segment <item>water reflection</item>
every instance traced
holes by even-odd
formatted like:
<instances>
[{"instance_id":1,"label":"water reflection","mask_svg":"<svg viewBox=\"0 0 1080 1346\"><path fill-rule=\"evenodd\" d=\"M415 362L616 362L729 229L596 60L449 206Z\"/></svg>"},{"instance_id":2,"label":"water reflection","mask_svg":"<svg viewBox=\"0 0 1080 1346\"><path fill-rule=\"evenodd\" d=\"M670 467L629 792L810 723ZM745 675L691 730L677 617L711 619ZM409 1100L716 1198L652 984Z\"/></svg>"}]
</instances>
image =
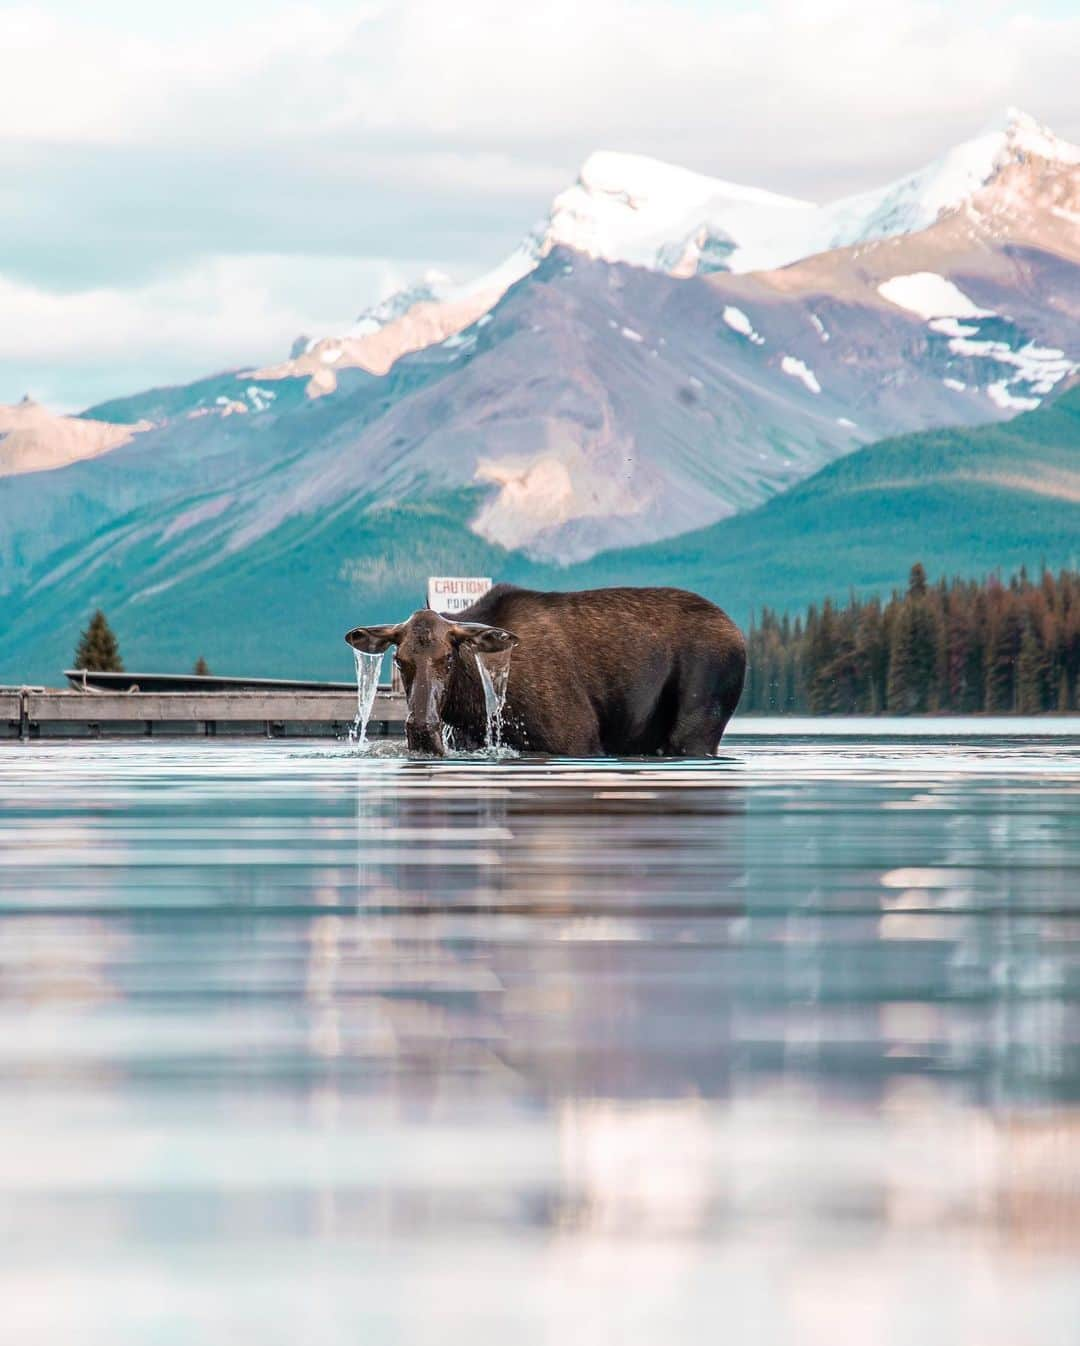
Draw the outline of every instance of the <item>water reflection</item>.
<instances>
[{"instance_id":1,"label":"water reflection","mask_svg":"<svg viewBox=\"0 0 1080 1346\"><path fill-rule=\"evenodd\" d=\"M0 757L0 1228L10 1253L0 1274L11 1339L80 1344L205 1340L311 1342L641 1341L697 1340L720 1326L764 1342L1071 1343L1080 1305L1073 1272L1079 1236L1080 753L1075 738L740 741L715 763L408 760L320 744L8 745Z\"/></svg>"}]
</instances>

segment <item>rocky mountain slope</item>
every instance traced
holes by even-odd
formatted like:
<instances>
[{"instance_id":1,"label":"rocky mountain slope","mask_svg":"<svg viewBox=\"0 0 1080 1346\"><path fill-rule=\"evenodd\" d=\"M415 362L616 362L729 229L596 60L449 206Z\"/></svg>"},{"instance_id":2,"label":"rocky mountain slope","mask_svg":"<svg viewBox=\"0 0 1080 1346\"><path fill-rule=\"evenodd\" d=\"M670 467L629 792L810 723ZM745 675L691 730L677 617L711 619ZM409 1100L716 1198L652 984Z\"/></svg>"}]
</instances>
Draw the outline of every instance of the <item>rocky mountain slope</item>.
<instances>
[{"instance_id":1,"label":"rocky mountain slope","mask_svg":"<svg viewBox=\"0 0 1080 1346\"><path fill-rule=\"evenodd\" d=\"M925 317L910 306L926 305L926 279L945 271L931 232L766 273L675 279L639 268L591 261L560 250L513 288L487 319L448 346L446 343L400 359L387 377L348 369L334 395L311 401L299 381L244 382L243 402L218 409L179 414L91 463L74 466L47 479L19 478L0 493L0 593L34 572L48 552L69 546L77 556L93 529L113 523L110 564L126 565L124 538L130 533L157 540L150 564L133 573L133 584L172 583L204 564L192 554L192 538L204 538L208 554L234 556L287 520L477 491L468 522L478 537L537 559L573 562L610 548L683 533L753 507L864 442L900 431L1007 416L1056 387L1072 365L1065 354L1080 315L1080 269L1038 249L1011 253L988 241L965 241L964 270L935 283L932 307L966 316ZM136 400L130 411L153 415L157 393ZM202 394L217 408L220 380ZM939 273L909 271L933 262Z\"/></svg>"},{"instance_id":2,"label":"rocky mountain slope","mask_svg":"<svg viewBox=\"0 0 1080 1346\"><path fill-rule=\"evenodd\" d=\"M149 422L137 422L133 424L111 424L106 421L55 415L27 397L14 406L0 405L0 477L53 470L84 459L95 457L131 440L135 434L150 428Z\"/></svg>"}]
</instances>

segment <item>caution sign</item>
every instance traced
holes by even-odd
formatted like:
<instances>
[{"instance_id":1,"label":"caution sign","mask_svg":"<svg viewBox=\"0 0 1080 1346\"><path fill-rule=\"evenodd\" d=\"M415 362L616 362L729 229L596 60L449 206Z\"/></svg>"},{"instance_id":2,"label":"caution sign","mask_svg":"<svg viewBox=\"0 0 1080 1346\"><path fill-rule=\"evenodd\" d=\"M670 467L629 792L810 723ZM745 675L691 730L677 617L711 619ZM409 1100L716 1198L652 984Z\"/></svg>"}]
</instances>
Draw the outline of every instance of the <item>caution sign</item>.
<instances>
[{"instance_id":1,"label":"caution sign","mask_svg":"<svg viewBox=\"0 0 1080 1346\"><path fill-rule=\"evenodd\" d=\"M492 587L493 582L491 578L470 577L432 577L428 579L427 594L427 606L437 612L453 614L463 611L489 591Z\"/></svg>"}]
</instances>

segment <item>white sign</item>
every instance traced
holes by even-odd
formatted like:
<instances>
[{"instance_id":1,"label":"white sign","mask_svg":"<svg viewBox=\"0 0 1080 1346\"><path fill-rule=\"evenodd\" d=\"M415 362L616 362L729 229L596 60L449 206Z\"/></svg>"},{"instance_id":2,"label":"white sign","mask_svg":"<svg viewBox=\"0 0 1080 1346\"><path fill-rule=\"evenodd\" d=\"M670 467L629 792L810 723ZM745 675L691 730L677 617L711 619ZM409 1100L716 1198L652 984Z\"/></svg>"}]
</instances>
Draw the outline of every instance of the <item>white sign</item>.
<instances>
[{"instance_id":1,"label":"white sign","mask_svg":"<svg viewBox=\"0 0 1080 1346\"><path fill-rule=\"evenodd\" d=\"M458 613L466 609L490 590L493 582L490 578L432 577L428 579L427 594L428 607L440 613Z\"/></svg>"}]
</instances>

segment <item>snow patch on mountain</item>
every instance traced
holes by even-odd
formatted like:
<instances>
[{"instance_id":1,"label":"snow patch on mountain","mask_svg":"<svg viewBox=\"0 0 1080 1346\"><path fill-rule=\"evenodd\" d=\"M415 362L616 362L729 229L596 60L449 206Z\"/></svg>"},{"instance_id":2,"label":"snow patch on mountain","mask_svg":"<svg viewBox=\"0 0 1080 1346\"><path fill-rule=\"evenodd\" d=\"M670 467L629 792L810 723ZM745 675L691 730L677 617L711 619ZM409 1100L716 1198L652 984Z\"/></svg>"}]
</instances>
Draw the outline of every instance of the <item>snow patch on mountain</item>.
<instances>
[{"instance_id":1,"label":"snow patch on mountain","mask_svg":"<svg viewBox=\"0 0 1080 1346\"><path fill-rule=\"evenodd\" d=\"M895 276L877 285L878 292L886 301L925 320L931 333L945 338L950 354L966 360L985 360L1015 371L997 379L993 369L984 390L991 401L1003 411L1031 410L1064 379L1080 368L1062 349L1040 345L1031 339L1009 318L979 306L953 282L936 273L920 272ZM942 382L953 391L964 391L966 384L959 379L946 378ZM1031 132L1036 144L1043 145L1041 129Z\"/></svg>"},{"instance_id":2,"label":"snow patch on mountain","mask_svg":"<svg viewBox=\"0 0 1080 1346\"><path fill-rule=\"evenodd\" d=\"M441 343L442 348L454 350L459 354L463 354L471 350L476 346L477 338L475 334L458 332L448 337Z\"/></svg>"},{"instance_id":3,"label":"snow patch on mountain","mask_svg":"<svg viewBox=\"0 0 1080 1346\"><path fill-rule=\"evenodd\" d=\"M987 395L996 405L1005 410L1015 410L1019 411L1032 410L1040 405L1041 399L1037 397L1020 397L1013 394L1009 391L1009 383L1005 379L991 384L987 388Z\"/></svg>"},{"instance_id":4,"label":"snow patch on mountain","mask_svg":"<svg viewBox=\"0 0 1080 1346\"><path fill-rule=\"evenodd\" d=\"M966 360L988 360L1016 371L987 385L985 390L991 401L1002 410L1017 411L1034 409L1060 382L1080 368L1062 349L1044 346L1020 336L1012 322L974 304L955 284L933 273L918 273L894 278L878 286L879 293L890 302L923 318L931 332L947 339L949 353ZM942 382L953 391L964 391L966 383L947 377ZM994 335L983 335L987 324Z\"/></svg>"},{"instance_id":5,"label":"snow patch on mountain","mask_svg":"<svg viewBox=\"0 0 1080 1346\"><path fill-rule=\"evenodd\" d=\"M964 358L987 359L1015 368L1018 372L1000 386L1029 385L1031 392L1042 395L1052 392L1059 382L1080 368L1059 349L1043 347L1029 341L1015 350L1003 340L975 340L968 337L951 337L948 348L955 354ZM1006 402L1001 399L1001 392L995 393L988 388L988 395L1000 406L1019 406L1018 401Z\"/></svg>"},{"instance_id":6,"label":"snow patch on mountain","mask_svg":"<svg viewBox=\"0 0 1080 1346\"><path fill-rule=\"evenodd\" d=\"M955 337L962 337L976 334L980 328L976 326L964 325L951 318L940 318L931 320L928 325L932 331L945 335Z\"/></svg>"},{"instance_id":7,"label":"snow patch on mountain","mask_svg":"<svg viewBox=\"0 0 1080 1346\"><path fill-rule=\"evenodd\" d=\"M722 315L724 322L733 330L749 339L754 344L761 345L765 344L765 339L757 333L746 313L734 305L727 305L723 310Z\"/></svg>"},{"instance_id":8,"label":"snow patch on mountain","mask_svg":"<svg viewBox=\"0 0 1080 1346\"><path fill-rule=\"evenodd\" d=\"M792 377L797 378L805 385L810 392L817 394L821 392L821 385L813 372L802 360L786 354L781 361L781 368L784 373Z\"/></svg>"},{"instance_id":9,"label":"snow patch on mountain","mask_svg":"<svg viewBox=\"0 0 1080 1346\"><path fill-rule=\"evenodd\" d=\"M891 278L878 286L878 292L893 305L914 313L926 320L944 318L974 318L992 316L991 312L978 307L951 282L936 273L921 272Z\"/></svg>"},{"instance_id":10,"label":"snow patch on mountain","mask_svg":"<svg viewBox=\"0 0 1080 1346\"><path fill-rule=\"evenodd\" d=\"M276 398L276 392L253 384L248 386L245 394L253 409L257 413L267 410Z\"/></svg>"}]
</instances>

